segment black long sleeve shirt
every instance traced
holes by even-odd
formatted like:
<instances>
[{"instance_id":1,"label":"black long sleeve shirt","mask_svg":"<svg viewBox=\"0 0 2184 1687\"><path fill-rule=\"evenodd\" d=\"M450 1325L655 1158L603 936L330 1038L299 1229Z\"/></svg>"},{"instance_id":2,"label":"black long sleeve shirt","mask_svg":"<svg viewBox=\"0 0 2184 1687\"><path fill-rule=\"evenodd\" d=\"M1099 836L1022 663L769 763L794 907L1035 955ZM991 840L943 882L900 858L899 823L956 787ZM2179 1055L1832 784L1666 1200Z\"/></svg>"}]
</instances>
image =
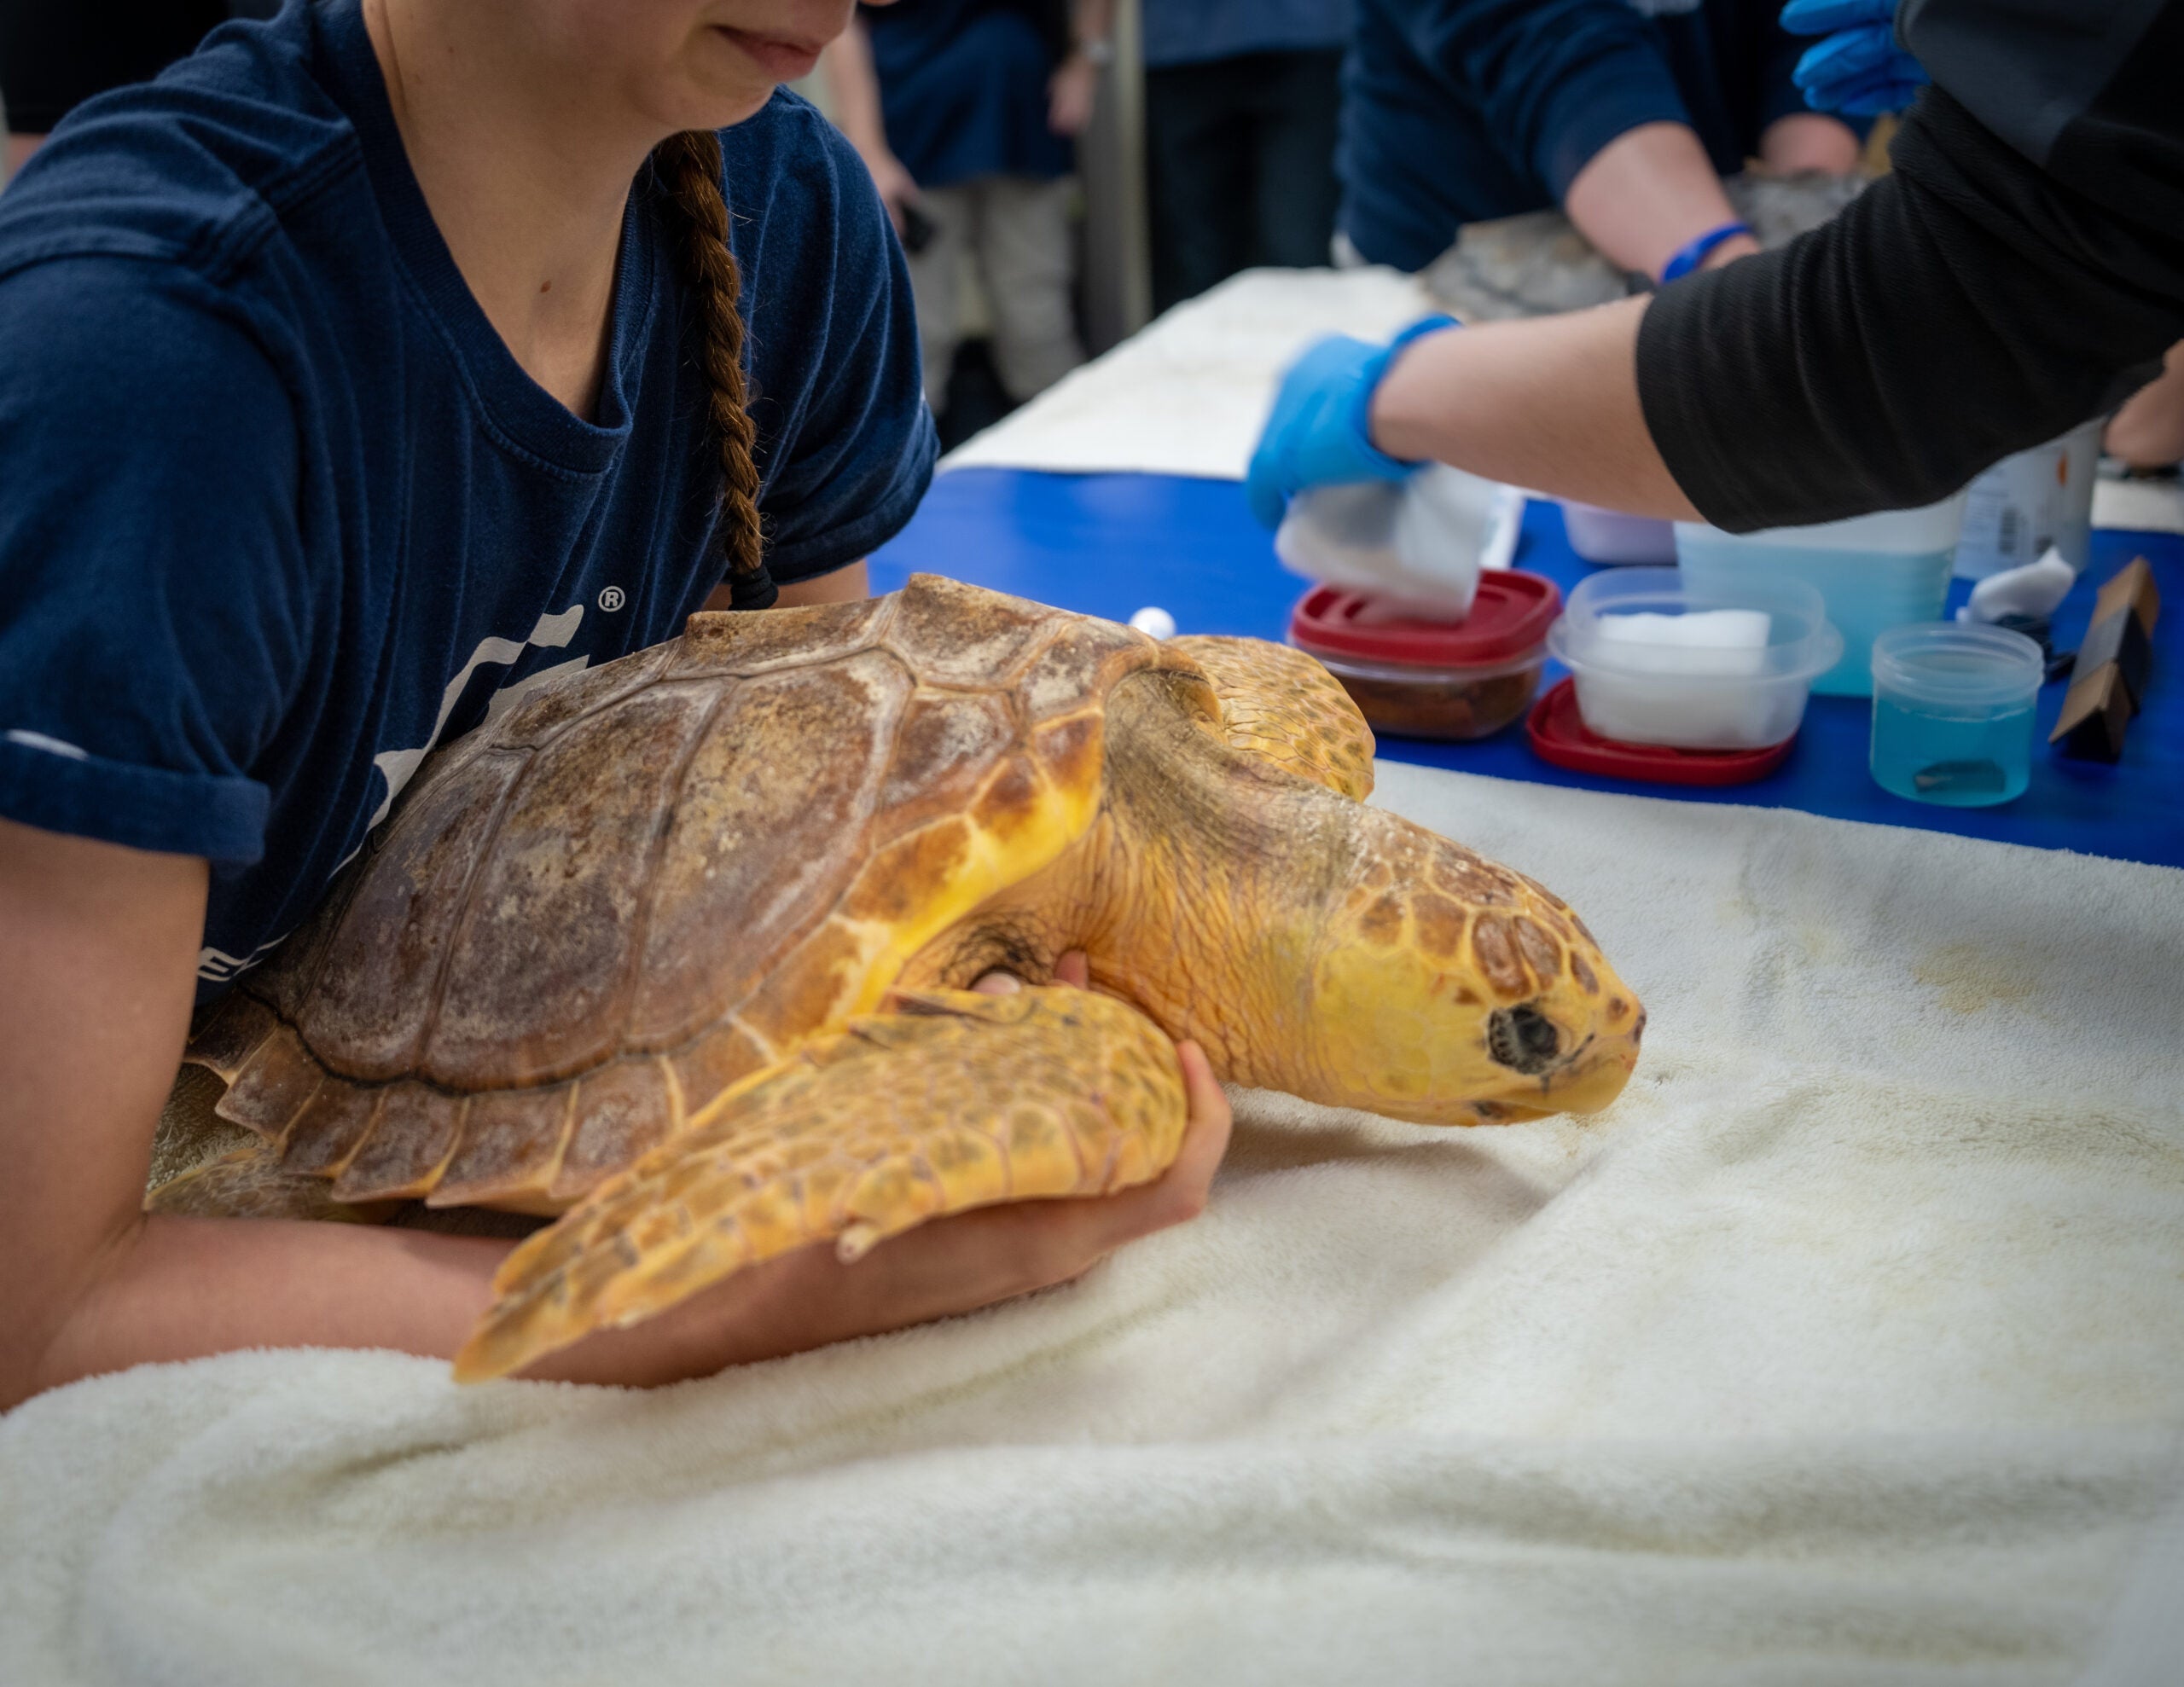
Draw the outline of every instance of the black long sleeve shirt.
<instances>
[{"instance_id":1,"label":"black long sleeve shirt","mask_svg":"<svg viewBox=\"0 0 2184 1687\"><path fill-rule=\"evenodd\" d=\"M1648 430L1680 486L1710 520L1733 530L1816 522L1945 497L1998 458L2055 437L2111 406L2154 374L2164 350L2184 331L2184 0L1906 0L1897 28L1933 78L1892 147L1893 170L1833 222L1783 248L1678 282L1653 300L1641 328L1636 362Z\"/></svg>"}]
</instances>

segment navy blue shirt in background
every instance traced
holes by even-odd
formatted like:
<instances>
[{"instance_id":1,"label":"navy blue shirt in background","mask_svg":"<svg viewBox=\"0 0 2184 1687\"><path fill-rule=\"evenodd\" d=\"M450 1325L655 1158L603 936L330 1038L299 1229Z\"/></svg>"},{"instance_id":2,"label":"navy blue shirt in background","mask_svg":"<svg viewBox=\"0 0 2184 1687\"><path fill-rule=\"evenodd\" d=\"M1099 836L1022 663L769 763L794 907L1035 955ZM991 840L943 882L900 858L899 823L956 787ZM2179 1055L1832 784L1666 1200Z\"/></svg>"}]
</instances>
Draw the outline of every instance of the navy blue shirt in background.
<instances>
[{"instance_id":1,"label":"navy blue shirt in background","mask_svg":"<svg viewBox=\"0 0 2184 1687\"><path fill-rule=\"evenodd\" d=\"M1780 0L1651 0L1642 7L1627 0L1358 0L1358 26L1345 72L1342 137L1338 159L1344 194L1339 227L1368 260L1421 269L1452 244L1461 225L1556 206L1584 165L1609 142L1646 122L1674 121L1693 128L1720 174L1739 171L1770 123L1807 108L1789 76L1809 42L1780 28Z\"/></svg>"},{"instance_id":2,"label":"navy blue shirt in background","mask_svg":"<svg viewBox=\"0 0 2184 1687\"><path fill-rule=\"evenodd\" d=\"M1049 128L1048 85L1055 64L1052 9L1035 0L898 0L897 3L858 9L871 43L888 148L921 188L944 188L990 174L1049 179L1069 173L1075 161L1072 142Z\"/></svg>"},{"instance_id":3,"label":"navy blue shirt in background","mask_svg":"<svg viewBox=\"0 0 2184 1687\"><path fill-rule=\"evenodd\" d=\"M1261 52L1340 50L1348 42L1354 16L1353 0L1141 0L1142 57L1148 69L1205 62Z\"/></svg>"},{"instance_id":4,"label":"navy blue shirt in background","mask_svg":"<svg viewBox=\"0 0 2184 1687\"><path fill-rule=\"evenodd\" d=\"M641 174L622 231L607 363L595 420L574 416L523 373L467 289L410 170L355 0L293 4L271 24L229 26L159 80L79 107L0 199L0 815L34 826L214 861L200 975L203 999L302 920L433 745L480 723L537 683L670 638L719 580L717 448L708 431L693 305L675 269L662 189ZM786 93L723 137L772 571L792 582L852 563L903 526L928 483L934 448L901 254L861 162L809 105Z\"/></svg>"}]
</instances>

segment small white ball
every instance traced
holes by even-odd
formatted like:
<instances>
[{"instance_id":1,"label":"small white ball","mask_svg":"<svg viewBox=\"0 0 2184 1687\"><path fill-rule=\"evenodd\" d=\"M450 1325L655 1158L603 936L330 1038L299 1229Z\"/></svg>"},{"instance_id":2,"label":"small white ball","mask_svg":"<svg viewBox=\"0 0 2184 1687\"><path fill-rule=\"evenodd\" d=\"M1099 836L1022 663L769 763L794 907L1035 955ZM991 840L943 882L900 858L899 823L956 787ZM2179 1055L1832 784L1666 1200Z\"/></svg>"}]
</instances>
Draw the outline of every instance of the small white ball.
<instances>
[{"instance_id":1,"label":"small white ball","mask_svg":"<svg viewBox=\"0 0 2184 1687\"><path fill-rule=\"evenodd\" d=\"M1172 614L1158 606L1148 606L1140 609L1130 617L1128 624L1133 629L1156 640L1164 641L1174 637L1178 629Z\"/></svg>"}]
</instances>

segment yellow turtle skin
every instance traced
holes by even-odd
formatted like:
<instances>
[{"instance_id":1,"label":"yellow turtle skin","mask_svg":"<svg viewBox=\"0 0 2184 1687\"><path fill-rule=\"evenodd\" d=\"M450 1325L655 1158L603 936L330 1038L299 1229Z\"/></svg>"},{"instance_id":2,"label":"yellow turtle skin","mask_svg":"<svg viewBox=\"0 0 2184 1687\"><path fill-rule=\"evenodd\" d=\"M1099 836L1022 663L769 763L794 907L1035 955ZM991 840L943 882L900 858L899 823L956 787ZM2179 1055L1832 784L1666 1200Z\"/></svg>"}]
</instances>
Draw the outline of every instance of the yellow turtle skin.
<instances>
[{"instance_id":1,"label":"yellow turtle skin","mask_svg":"<svg viewBox=\"0 0 2184 1687\"><path fill-rule=\"evenodd\" d=\"M1531 881L1363 801L1372 786L1372 734L1333 679L1301 652L1246 639L1172 640L921 575L897 594L847 605L693 617L682 637L543 689L427 761L377 841L268 965L246 976L198 1028L185 1055L228 1083L216 1110L261 1140L153 1191L160 1211L357 1216L410 1200L559 1216L503 1262L493 1307L456 1363L462 1381L509 1373L596 1329L630 1324L752 1263L820 1242L852 1258L919 1221L997 1201L1106 1193L1157 1177L1177 1153L1187 1109L1173 1042L1196 1038L1223 1079L1435 1125L1499 1122L1608 1105L1635 1066L1645 1015L1568 907ZM966 987L995 966L1040 983L1069 949L1087 953L1093 986L985 998Z\"/></svg>"}]
</instances>

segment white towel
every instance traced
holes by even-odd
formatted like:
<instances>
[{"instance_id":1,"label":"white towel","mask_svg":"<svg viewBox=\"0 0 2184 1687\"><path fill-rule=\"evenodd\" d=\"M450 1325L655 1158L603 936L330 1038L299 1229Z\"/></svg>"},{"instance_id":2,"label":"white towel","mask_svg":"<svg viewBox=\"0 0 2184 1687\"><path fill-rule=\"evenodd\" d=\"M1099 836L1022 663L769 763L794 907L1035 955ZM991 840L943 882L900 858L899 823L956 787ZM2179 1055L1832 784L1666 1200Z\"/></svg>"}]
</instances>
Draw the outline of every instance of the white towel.
<instances>
[{"instance_id":1,"label":"white towel","mask_svg":"<svg viewBox=\"0 0 2184 1687\"><path fill-rule=\"evenodd\" d=\"M2033 1684L2160 1682L2176 1642L2178 1523L2155 1527L2184 1480L2184 872L1797 815L1612 797L1381 764L1386 803L1538 876L1573 901L1653 1014L1644 1058L1627 1096L1597 1122L1436 1132L1253 1094L1205 1216L1125 1249L1077 1285L978 1315L646 1394L513 1383L458 1391L440 1365L387 1354L262 1352L97 1379L34 1400L0 1422L0 1680L17 1684L396 1684L1048 1683Z\"/></svg>"}]
</instances>

